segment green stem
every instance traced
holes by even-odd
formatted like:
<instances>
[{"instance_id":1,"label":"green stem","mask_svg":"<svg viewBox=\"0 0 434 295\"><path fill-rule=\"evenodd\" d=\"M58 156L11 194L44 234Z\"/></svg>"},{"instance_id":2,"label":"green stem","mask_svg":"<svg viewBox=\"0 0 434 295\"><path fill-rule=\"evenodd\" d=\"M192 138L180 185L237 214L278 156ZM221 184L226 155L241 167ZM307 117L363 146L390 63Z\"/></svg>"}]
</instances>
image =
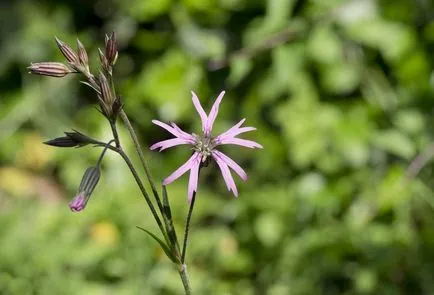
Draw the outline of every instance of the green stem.
<instances>
[{"instance_id":1,"label":"green stem","mask_svg":"<svg viewBox=\"0 0 434 295\"><path fill-rule=\"evenodd\" d=\"M192 200L191 201L187 218L184 236L183 248L182 249L181 263L183 263L184 265L185 260L186 250L187 246L188 238L189 231L191 218L195 202L196 192L193 192Z\"/></svg>"},{"instance_id":2,"label":"green stem","mask_svg":"<svg viewBox=\"0 0 434 295\"><path fill-rule=\"evenodd\" d=\"M141 148L136 134L124 110L120 110L120 115L128 130L133 141L136 150L138 154L143 167L147 178L152 190L158 206L161 213L163 216L163 207L161 203L160 198L157 191L153 181L152 178L151 174L148 167L147 166L144 155Z\"/></svg>"},{"instance_id":3,"label":"green stem","mask_svg":"<svg viewBox=\"0 0 434 295\"><path fill-rule=\"evenodd\" d=\"M96 166L99 167L104 156L107 150L111 145L112 142L116 140L113 139L109 141L105 146L97 162Z\"/></svg>"},{"instance_id":4,"label":"green stem","mask_svg":"<svg viewBox=\"0 0 434 295\"><path fill-rule=\"evenodd\" d=\"M121 149L121 147L118 133L116 125L116 122L110 120L110 124L114 138L115 143L117 148L120 149Z\"/></svg>"},{"instance_id":5,"label":"green stem","mask_svg":"<svg viewBox=\"0 0 434 295\"><path fill-rule=\"evenodd\" d=\"M184 288L185 292L186 295L191 295L192 293L192 291L190 285L187 269L187 266L184 264L183 263L180 267L179 272Z\"/></svg>"}]
</instances>

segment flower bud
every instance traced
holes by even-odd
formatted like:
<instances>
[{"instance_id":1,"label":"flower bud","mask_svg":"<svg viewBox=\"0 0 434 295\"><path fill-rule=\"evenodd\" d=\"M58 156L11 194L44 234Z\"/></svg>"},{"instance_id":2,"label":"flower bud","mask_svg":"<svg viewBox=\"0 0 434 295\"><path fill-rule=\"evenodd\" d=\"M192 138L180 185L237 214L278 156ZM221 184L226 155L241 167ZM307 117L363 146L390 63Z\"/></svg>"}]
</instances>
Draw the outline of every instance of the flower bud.
<instances>
[{"instance_id":1,"label":"flower bud","mask_svg":"<svg viewBox=\"0 0 434 295\"><path fill-rule=\"evenodd\" d=\"M54 77L63 77L70 73L76 72L72 70L68 67L68 66L62 63L56 62L41 62L39 63L33 63L28 67L29 73L33 74L44 75Z\"/></svg>"},{"instance_id":2,"label":"flower bud","mask_svg":"<svg viewBox=\"0 0 434 295\"><path fill-rule=\"evenodd\" d=\"M111 36L106 35L105 44L105 56L107 60L109 65L112 66L115 64L118 56L118 51L115 33L113 32L109 35Z\"/></svg>"},{"instance_id":3,"label":"flower bud","mask_svg":"<svg viewBox=\"0 0 434 295\"><path fill-rule=\"evenodd\" d=\"M88 55L86 50L84 46L80 41L78 38L77 41L78 55L80 63L82 66L86 71L87 72L89 72Z\"/></svg>"},{"instance_id":4,"label":"flower bud","mask_svg":"<svg viewBox=\"0 0 434 295\"><path fill-rule=\"evenodd\" d=\"M78 212L84 209L88 201L100 178L100 174L99 167L89 167L85 172L79 187L78 193L70 203L69 206L72 211Z\"/></svg>"},{"instance_id":5,"label":"flower bud","mask_svg":"<svg viewBox=\"0 0 434 295\"><path fill-rule=\"evenodd\" d=\"M57 138L44 142L44 144L57 147L81 147L85 146L89 144L97 144L98 142L88 136L84 135L84 134L74 130L73 132L64 132L66 136Z\"/></svg>"},{"instance_id":6,"label":"flower bud","mask_svg":"<svg viewBox=\"0 0 434 295\"><path fill-rule=\"evenodd\" d=\"M98 49L101 65L101 66L105 71L109 72L109 66L108 61L104 54L101 50L102 49Z\"/></svg>"},{"instance_id":7,"label":"flower bud","mask_svg":"<svg viewBox=\"0 0 434 295\"><path fill-rule=\"evenodd\" d=\"M69 204L71 211L76 212L82 211L85 208L87 201L85 194L82 192L75 196L74 198Z\"/></svg>"},{"instance_id":8,"label":"flower bud","mask_svg":"<svg viewBox=\"0 0 434 295\"><path fill-rule=\"evenodd\" d=\"M58 47L64 56L67 60L69 62L73 65L75 65L79 64L79 59L77 53L69 46L56 37L55 38L56 42L58 46Z\"/></svg>"},{"instance_id":9,"label":"flower bud","mask_svg":"<svg viewBox=\"0 0 434 295\"><path fill-rule=\"evenodd\" d=\"M101 90L101 94L100 98L101 106L105 115L109 117L112 117L113 113L113 105L115 101L115 98L110 87L109 82L105 76L102 72L100 72L99 79L99 85Z\"/></svg>"}]
</instances>

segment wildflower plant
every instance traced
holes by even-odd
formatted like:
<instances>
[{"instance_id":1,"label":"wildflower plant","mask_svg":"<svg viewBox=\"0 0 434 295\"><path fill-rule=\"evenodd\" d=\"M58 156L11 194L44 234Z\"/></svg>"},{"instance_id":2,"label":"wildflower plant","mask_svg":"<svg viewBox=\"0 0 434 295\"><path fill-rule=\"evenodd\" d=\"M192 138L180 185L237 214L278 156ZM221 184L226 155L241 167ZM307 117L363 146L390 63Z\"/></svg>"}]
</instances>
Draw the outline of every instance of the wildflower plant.
<instances>
[{"instance_id":1,"label":"wildflower plant","mask_svg":"<svg viewBox=\"0 0 434 295\"><path fill-rule=\"evenodd\" d=\"M205 113L196 94L192 91L192 101L199 115L202 125L202 129L199 135L185 132L174 123L167 124L157 120L151 121L174 135L174 138L158 142L152 145L149 149L162 151L168 148L180 145L190 145L193 153L188 160L170 175L162 181L161 191L159 192L152 177L136 134L124 109L122 99L116 92L113 74L115 65L118 57L118 52L115 33L106 36L104 50L99 49L100 71L95 75L90 71L88 55L84 45L77 39L77 50L55 37L58 46L67 62L43 62L33 63L27 68L31 74L43 75L59 78L72 74L80 74L85 78L81 82L94 90L101 113L107 120L111 128L113 138L106 142L91 137L75 130L71 132L65 132L65 136L49 140L43 143L57 147L74 147L78 148L90 145L104 148L96 164L86 169L76 195L69 204L71 211L78 212L84 210L101 176L101 163L107 150L113 151L122 157L133 176L162 234L162 239L148 230L138 227L157 241L169 259L177 266L186 294L192 293L187 271L185 260L191 218L198 189L199 173L202 168L207 167L210 160L214 160L219 168L229 191L238 197L238 191L231 173L232 169L242 180L247 181L247 173L232 159L221 151L217 149L224 145L236 145L249 148L263 148L260 144L250 140L238 138L240 134L255 130L255 127L242 127L243 119L232 127L219 135L213 136L212 131L225 91L220 93L214 103L209 114ZM187 194L189 207L182 247L180 247L174 225L166 186L185 174L190 171ZM121 119L128 130L150 186L154 200L152 200L139 175L136 168L123 148L117 129L117 119Z\"/></svg>"}]
</instances>

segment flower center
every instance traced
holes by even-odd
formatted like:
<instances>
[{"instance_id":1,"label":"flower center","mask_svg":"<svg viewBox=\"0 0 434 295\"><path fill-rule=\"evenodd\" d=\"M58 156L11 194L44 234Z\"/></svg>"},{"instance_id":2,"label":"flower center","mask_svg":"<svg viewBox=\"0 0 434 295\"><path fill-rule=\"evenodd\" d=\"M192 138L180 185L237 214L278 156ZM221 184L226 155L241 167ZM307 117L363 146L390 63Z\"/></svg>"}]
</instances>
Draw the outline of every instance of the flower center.
<instances>
[{"instance_id":1,"label":"flower center","mask_svg":"<svg viewBox=\"0 0 434 295\"><path fill-rule=\"evenodd\" d=\"M196 134L196 141L193 148L196 152L200 153L202 158L201 161L205 164L207 159L211 155L216 143L213 142L214 139L211 136L207 135L197 136Z\"/></svg>"}]
</instances>

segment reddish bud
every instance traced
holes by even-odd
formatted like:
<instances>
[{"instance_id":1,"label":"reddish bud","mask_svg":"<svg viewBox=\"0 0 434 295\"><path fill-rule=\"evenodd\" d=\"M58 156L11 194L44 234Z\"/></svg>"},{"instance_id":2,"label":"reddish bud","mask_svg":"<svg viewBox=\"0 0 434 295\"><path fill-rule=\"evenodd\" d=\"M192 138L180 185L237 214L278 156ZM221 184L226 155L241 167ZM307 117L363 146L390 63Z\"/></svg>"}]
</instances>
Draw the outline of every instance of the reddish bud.
<instances>
[{"instance_id":1,"label":"reddish bud","mask_svg":"<svg viewBox=\"0 0 434 295\"><path fill-rule=\"evenodd\" d=\"M88 69L88 55L84 46L80 41L81 40L77 39L77 43L78 53L79 60L81 64L84 68Z\"/></svg>"},{"instance_id":2,"label":"reddish bud","mask_svg":"<svg viewBox=\"0 0 434 295\"><path fill-rule=\"evenodd\" d=\"M104 74L101 71L99 77L99 82L101 90L102 98L105 103L109 105L112 105L114 100L110 86L108 81Z\"/></svg>"},{"instance_id":3,"label":"reddish bud","mask_svg":"<svg viewBox=\"0 0 434 295\"><path fill-rule=\"evenodd\" d=\"M76 52L69 46L56 37L55 38L56 42L58 47L64 56L68 61L69 62L74 65L79 63L79 59Z\"/></svg>"},{"instance_id":4,"label":"reddish bud","mask_svg":"<svg viewBox=\"0 0 434 295\"><path fill-rule=\"evenodd\" d=\"M101 66L105 71L110 72L108 61L104 54L101 50L102 49L98 49L101 65Z\"/></svg>"},{"instance_id":5,"label":"reddish bud","mask_svg":"<svg viewBox=\"0 0 434 295\"><path fill-rule=\"evenodd\" d=\"M115 64L118 56L118 51L116 37L114 32L113 32L109 35L111 36L106 35L105 44L105 56L107 60L109 65L112 66Z\"/></svg>"},{"instance_id":6,"label":"reddish bud","mask_svg":"<svg viewBox=\"0 0 434 295\"><path fill-rule=\"evenodd\" d=\"M62 63L56 62L41 62L39 63L33 63L28 67L29 73L33 74L44 75L54 77L63 77L70 73L76 72L72 70L69 67Z\"/></svg>"}]
</instances>

